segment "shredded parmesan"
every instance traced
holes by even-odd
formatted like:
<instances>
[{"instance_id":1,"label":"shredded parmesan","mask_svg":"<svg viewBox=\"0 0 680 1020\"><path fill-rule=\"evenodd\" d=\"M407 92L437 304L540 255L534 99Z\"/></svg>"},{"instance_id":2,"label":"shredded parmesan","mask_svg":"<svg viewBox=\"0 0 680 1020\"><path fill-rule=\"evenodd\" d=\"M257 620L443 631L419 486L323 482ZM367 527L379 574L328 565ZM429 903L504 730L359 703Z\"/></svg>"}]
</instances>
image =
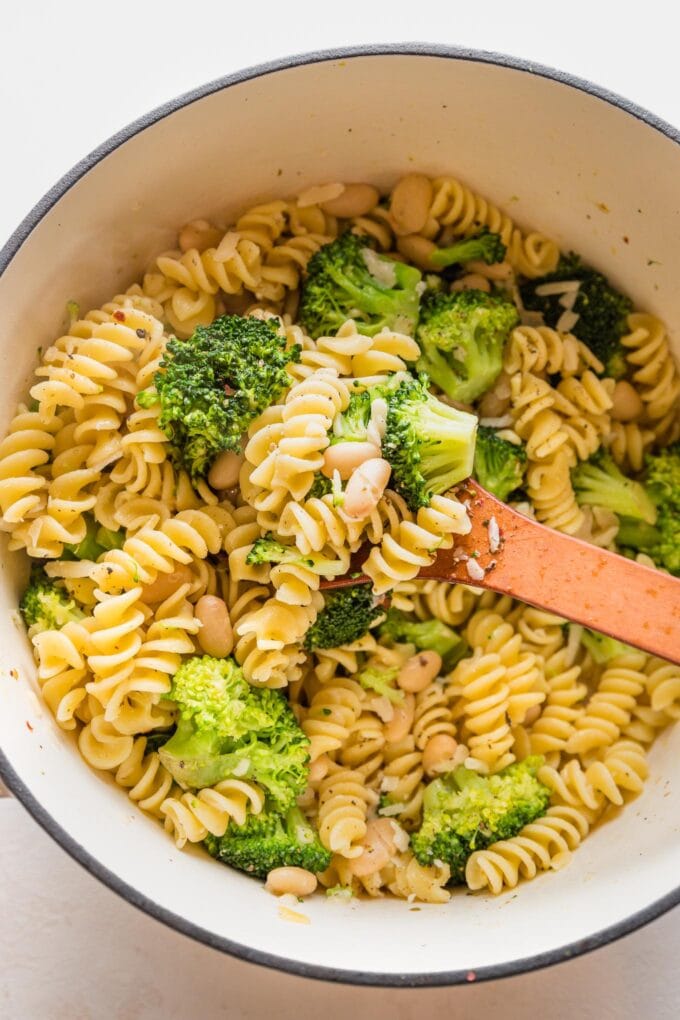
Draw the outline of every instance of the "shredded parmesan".
<instances>
[{"instance_id":1,"label":"shredded parmesan","mask_svg":"<svg viewBox=\"0 0 680 1020\"><path fill-rule=\"evenodd\" d=\"M388 287L394 287L396 283L396 271L394 265L387 260L380 258L371 248L364 248L362 251L362 257L370 274L380 283Z\"/></svg>"},{"instance_id":2,"label":"shredded parmesan","mask_svg":"<svg viewBox=\"0 0 680 1020\"><path fill-rule=\"evenodd\" d=\"M500 530L497 522L495 516L492 516L489 521L487 527L489 543L489 549L491 553L495 553L500 548Z\"/></svg>"},{"instance_id":3,"label":"shredded parmesan","mask_svg":"<svg viewBox=\"0 0 680 1020\"><path fill-rule=\"evenodd\" d=\"M509 414L499 417L480 418L479 424L485 427L498 428L505 428L511 426L513 423L513 417Z\"/></svg>"},{"instance_id":4,"label":"shredded parmesan","mask_svg":"<svg viewBox=\"0 0 680 1020\"><path fill-rule=\"evenodd\" d=\"M389 793L395 790L399 784L400 780L398 776L384 776L381 781L380 786L381 792Z\"/></svg>"},{"instance_id":5,"label":"shredded parmesan","mask_svg":"<svg viewBox=\"0 0 680 1020\"><path fill-rule=\"evenodd\" d=\"M280 919L294 923L307 925L311 923L308 916L284 906L279 906L278 913Z\"/></svg>"},{"instance_id":6,"label":"shredded parmesan","mask_svg":"<svg viewBox=\"0 0 680 1020\"><path fill-rule=\"evenodd\" d=\"M235 255L237 250L237 245L241 237L237 232L229 231L223 237L214 253L214 259L218 262L223 262L227 261Z\"/></svg>"},{"instance_id":7,"label":"shredded parmesan","mask_svg":"<svg viewBox=\"0 0 680 1020\"><path fill-rule=\"evenodd\" d=\"M469 558L466 562L466 567L468 575L474 580L482 580L485 575L484 569L477 563L475 559Z\"/></svg>"},{"instance_id":8,"label":"shredded parmesan","mask_svg":"<svg viewBox=\"0 0 680 1020\"><path fill-rule=\"evenodd\" d=\"M375 398L371 404L370 420L367 429L367 440L373 443L380 449L386 428L387 410L387 402L382 398Z\"/></svg>"},{"instance_id":9,"label":"shredded parmesan","mask_svg":"<svg viewBox=\"0 0 680 1020\"><path fill-rule=\"evenodd\" d=\"M390 722L394 715L394 707L387 697L383 696L372 699L371 704L371 708L381 719L385 723Z\"/></svg>"},{"instance_id":10,"label":"shredded parmesan","mask_svg":"<svg viewBox=\"0 0 680 1020\"><path fill-rule=\"evenodd\" d=\"M400 804L393 804L384 806L378 809L378 814L383 817L389 817L398 815L406 809L406 805L402 803Z\"/></svg>"},{"instance_id":11,"label":"shredded parmesan","mask_svg":"<svg viewBox=\"0 0 680 1020\"><path fill-rule=\"evenodd\" d=\"M307 189L300 194L297 201L297 207L304 208L323 203L338 198L345 190L345 185L339 182L313 186Z\"/></svg>"},{"instance_id":12,"label":"shredded parmesan","mask_svg":"<svg viewBox=\"0 0 680 1020\"><path fill-rule=\"evenodd\" d=\"M401 852L405 852L409 846L409 836L399 823L393 820L392 819L390 823L394 833L394 842L397 849Z\"/></svg>"},{"instance_id":13,"label":"shredded parmesan","mask_svg":"<svg viewBox=\"0 0 680 1020\"><path fill-rule=\"evenodd\" d=\"M556 324L556 329L562 333L570 333L576 325L580 317L579 314L571 310L567 309L560 316Z\"/></svg>"},{"instance_id":14,"label":"shredded parmesan","mask_svg":"<svg viewBox=\"0 0 680 1020\"><path fill-rule=\"evenodd\" d=\"M239 777L247 774L250 767L250 763L249 759L245 758L239 761L232 771L232 776Z\"/></svg>"},{"instance_id":15,"label":"shredded parmesan","mask_svg":"<svg viewBox=\"0 0 680 1020\"><path fill-rule=\"evenodd\" d=\"M580 287L580 281L575 280L569 281L558 281L546 283L538 286L535 290L536 295L545 297L565 294L573 292L577 293Z\"/></svg>"}]
</instances>

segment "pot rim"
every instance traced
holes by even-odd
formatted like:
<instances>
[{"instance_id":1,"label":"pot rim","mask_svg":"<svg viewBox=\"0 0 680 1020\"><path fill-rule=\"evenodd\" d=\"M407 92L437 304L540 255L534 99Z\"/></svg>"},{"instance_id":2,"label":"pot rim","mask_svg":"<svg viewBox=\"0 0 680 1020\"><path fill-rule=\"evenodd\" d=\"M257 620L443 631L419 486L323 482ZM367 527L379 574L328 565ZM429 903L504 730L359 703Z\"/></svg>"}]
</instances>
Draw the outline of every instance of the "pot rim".
<instances>
[{"instance_id":1,"label":"pot rim","mask_svg":"<svg viewBox=\"0 0 680 1020\"><path fill-rule=\"evenodd\" d=\"M301 977L352 985L407 988L463 985L519 975L569 960L608 944L648 924L680 903L680 886L630 916L591 935L546 952L478 969L394 974L322 966L268 953L215 934L166 909L128 884L89 853L46 810L26 786L0 748L0 778L48 835L88 872L129 903L178 932L239 959ZM680 131L661 118L616 93L577 76L528 60L490 51L421 42L388 43L315 50L255 65L206 83L164 103L122 128L72 167L33 207L0 250L0 277L31 233L57 202L98 163L136 135L175 112L223 89L288 69L325 62L375 56L418 56L442 58L492 65L537 75L584 92L630 114L680 145Z\"/></svg>"}]
</instances>

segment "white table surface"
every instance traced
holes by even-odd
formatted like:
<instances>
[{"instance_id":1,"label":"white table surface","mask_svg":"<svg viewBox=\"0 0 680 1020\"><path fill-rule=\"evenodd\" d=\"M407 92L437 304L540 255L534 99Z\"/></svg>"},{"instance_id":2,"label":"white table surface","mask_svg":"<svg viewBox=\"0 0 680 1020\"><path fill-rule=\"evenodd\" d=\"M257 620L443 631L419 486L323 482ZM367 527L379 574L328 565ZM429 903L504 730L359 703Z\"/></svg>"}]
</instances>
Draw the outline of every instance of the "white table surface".
<instances>
[{"instance_id":1,"label":"white table surface","mask_svg":"<svg viewBox=\"0 0 680 1020\"><path fill-rule=\"evenodd\" d=\"M160 103L196 85L246 66L294 52L359 43L420 40L497 50L571 71L620 93L680 125L677 12L668 0L651 0L634 5L628 0L574 0L557 5L531 0L483 0L478 5L454 0L346 0L342 3L216 0L194 3L163 1L26 0L3 6L1 23L0 98L3 198L0 208L0 244L41 196L70 166L120 127ZM390 991L329 986L251 967L186 939L130 907L69 859L11 799L0 799L0 1019L7 1020L164 1017L290 1018L365 1016L402 1020L426 1013L454 1014L461 1020L494 1011L507 1018L542 1017L587 1020L663 1020L680 1015L680 914L677 910L616 944L560 967L508 980L458 989Z\"/></svg>"}]
</instances>

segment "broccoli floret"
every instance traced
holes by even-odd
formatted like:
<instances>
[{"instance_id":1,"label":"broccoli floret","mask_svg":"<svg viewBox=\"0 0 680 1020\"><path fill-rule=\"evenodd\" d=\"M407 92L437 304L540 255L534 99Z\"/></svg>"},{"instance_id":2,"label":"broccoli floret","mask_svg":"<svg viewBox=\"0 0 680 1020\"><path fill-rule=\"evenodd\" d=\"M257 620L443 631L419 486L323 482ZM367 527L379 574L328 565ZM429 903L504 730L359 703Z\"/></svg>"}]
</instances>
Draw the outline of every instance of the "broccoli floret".
<instances>
[{"instance_id":1,"label":"broccoli floret","mask_svg":"<svg viewBox=\"0 0 680 1020\"><path fill-rule=\"evenodd\" d=\"M360 671L355 678L361 685L365 689L385 697L392 703L398 703L404 700L404 692L394 685L399 671L397 667L381 667L374 665L369 665Z\"/></svg>"},{"instance_id":2,"label":"broccoli floret","mask_svg":"<svg viewBox=\"0 0 680 1020\"><path fill-rule=\"evenodd\" d=\"M408 616L395 608L389 608L385 620L380 626L379 631L381 638L397 643L411 643L419 650L433 650L441 656L444 671L448 672L470 651L466 641L442 621L433 619L423 621Z\"/></svg>"},{"instance_id":3,"label":"broccoli floret","mask_svg":"<svg viewBox=\"0 0 680 1020\"><path fill-rule=\"evenodd\" d=\"M246 563L250 565L273 564L294 564L307 568L324 577L329 578L342 575L346 572L346 565L339 559L331 560L319 554L302 555L295 546L285 546L274 539L273 535L268 534L256 540L246 557Z\"/></svg>"},{"instance_id":4,"label":"broccoli floret","mask_svg":"<svg viewBox=\"0 0 680 1020\"><path fill-rule=\"evenodd\" d=\"M496 841L512 838L524 826L543 814L549 802L551 792L535 777L544 760L540 757L532 756L491 776L482 776L461 766L442 778L435 779L426 788L423 801L423 823L410 840L416 859L423 865L430 865L437 859L450 865L452 884L464 881L465 862L473 851L485 848Z\"/></svg>"},{"instance_id":5,"label":"broccoli floret","mask_svg":"<svg viewBox=\"0 0 680 1020\"><path fill-rule=\"evenodd\" d=\"M657 565L675 575L680 575L680 443L676 443L653 455L647 455L645 469L642 480L646 493L656 508L656 520L653 525L627 516L620 517L619 528L616 539L617 545L622 548L645 553L651 557Z\"/></svg>"},{"instance_id":6,"label":"broccoli floret","mask_svg":"<svg viewBox=\"0 0 680 1020\"><path fill-rule=\"evenodd\" d=\"M486 426L479 426L478 430L474 457L473 474L480 484L499 499L505 501L509 495L522 486L527 460L525 445L512 443L500 437L494 429Z\"/></svg>"},{"instance_id":7,"label":"broccoli floret","mask_svg":"<svg viewBox=\"0 0 680 1020\"><path fill-rule=\"evenodd\" d=\"M624 476L608 453L600 449L587 461L578 464L572 471L572 482L577 501L581 505L591 505L606 508L617 514L653 525L657 518L656 507L642 484Z\"/></svg>"},{"instance_id":8,"label":"broccoli floret","mask_svg":"<svg viewBox=\"0 0 680 1020\"><path fill-rule=\"evenodd\" d=\"M277 810L287 811L305 787L308 773L309 741L299 726L285 697L279 691L249 686L234 660L204 656L187 659L174 675L169 697L178 707L177 731L159 750L160 760L181 785L199 788L209 786L229 777L251 779L262 787Z\"/></svg>"},{"instance_id":9,"label":"broccoli floret","mask_svg":"<svg viewBox=\"0 0 680 1020\"><path fill-rule=\"evenodd\" d=\"M237 826L231 821L224 836L217 837L209 835L204 842L211 855L224 863L254 876L264 879L272 869L287 866L294 866L303 868L314 873L322 872L329 867L332 855L321 843L316 831L305 817L297 806L282 815L266 811L260 814L249 816L243 826Z\"/></svg>"},{"instance_id":10,"label":"broccoli floret","mask_svg":"<svg viewBox=\"0 0 680 1020\"><path fill-rule=\"evenodd\" d=\"M471 261L482 261L489 265L502 262L506 254L506 246L499 235L488 230L482 230L478 234L459 240L452 245L433 252L428 261L436 268L443 268L456 264L461 264Z\"/></svg>"},{"instance_id":11,"label":"broccoli floret","mask_svg":"<svg viewBox=\"0 0 680 1020\"><path fill-rule=\"evenodd\" d=\"M318 648L333 648L354 642L366 634L370 627L382 614L383 610L374 598L370 584L363 583L325 592L324 597L324 607L319 613L314 623L305 635L304 645L307 650Z\"/></svg>"},{"instance_id":12,"label":"broccoli floret","mask_svg":"<svg viewBox=\"0 0 680 1020\"><path fill-rule=\"evenodd\" d=\"M199 326L189 340L171 339L154 379L155 387L137 394L137 402L145 407L160 401L159 425L171 441L170 451L176 464L196 479L205 476L216 455L225 450L241 451L241 436L248 427L267 407L278 399L291 382L286 366L300 358L300 347L296 345L286 349L286 339L279 334L277 320L225 314L208 326Z\"/></svg>"},{"instance_id":13,"label":"broccoli floret","mask_svg":"<svg viewBox=\"0 0 680 1020\"><path fill-rule=\"evenodd\" d=\"M387 393L387 415L385 432L382 443L382 455L392 466L391 486L403 496L412 511L428 506L433 495L444 493L472 472L477 418L441 402L429 392L426 376L418 379L409 376L393 391Z\"/></svg>"},{"instance_id":14,"label":"broccoli floret","mask_svg":"<svg viewBox=\"0 0 680 1020\"><path fill-rule=\"evenodd\" d=\"M86 534L79 544L66 544L61 558L65 560L90 560L95 561L107 551L121 548L125 540L125 533L123 529L114 531L99 525L91 514L85 514L86 526Z\"/></svg>"},{"instance_id":15,"label":"broccoli floret","mask_svg":"<svg viewBox=\"0 0 680 1020\"><path fill-rule=\"evenodd\" d=\"M333 492L333 484L330 478L329 478L320 473L315 473L313 482L307 494L307 499L320 498Z\"/></svg>"},{"instance_id":16,"label":"broccoli floret","mask_svg":"<svg viewBox=\"0 0 680 1020\"><path fill-rule=\"evenodd\" d=\"M313 338L335 334L345 321L354 318L363 334L371 336L386 328L412 334L418 317L421 274L418 269L377 254L365 244L365 239L347 231L338 238L320 248L308 263L306 277L303 283L299 314L301 323Z\"/></svg>"},{"instance_id":17,"label":"broccoli floret","mask_svg":"<svg viewBox=\"0 0 680 1020\"><path fill-rule=\"evenodd\" d=\"M379 393L367 389L352 393L347 407L345 411L335 416L331 436L331 444L350 441L365 441L370 420L372 399Z\"/></svg>"},{"instance_id":18,"label":"broccoli floret","mask_svg":"<svg viewBox=\"0 0 680 1020\"><path fill-rule=\"evenodd\" d=\"M584 629L581 637L581 641L583 645L590 653L596 663L602 664L617 656L625 654L634 650L630 646L611 637L589 629Z\"/></svg>"},{"instance_id":19,"label":"broccoli floret","mask_svg":"<svg viewBox=\"0 0 680 1020\"><path fill-rule=\"evenodd\" d=\"M568 304L573 292L556 292L552 284L579 282L579 287L572 309L579 317L572 330L593 352L605 367L606 374L618 379L626 373L625 350L619 342L627 330L627 316L632 309L632 301L612 287L605 276L583 263L578 255L572 252L561 257L556 270L544 276L524 283L520 289L523 304L527 309L541 312L547 325L555 327Z\"/></svg>"},{"instance_id":20,"label":"broccoli floret","mask_svg":"<svg viewBox=\"0 0 680 1020\"><path fill-rule=\"evenodd\" d=\"M79 609L60 581L49 578L41 564L35 563L32 566L28 585L21 598L19 608L26 627L34 634L53 629L60 629L67 623L83 619L85 614Z\"/></svg>"},{"instance_id":21,"label":"broccoli floret","mask_svg":"<svg viewBox=\"0 0 680 1020\"><path fill-rule=\"evenodd\" d=\"M469 403L489 389L502 369L504 345L510 332L520 320L515 305L504 297L471 289L458 292L428 295L423 302L416 338L422 353L417 363L418 370L425 372L454 401Z\"/></svg>"}]
</instances>

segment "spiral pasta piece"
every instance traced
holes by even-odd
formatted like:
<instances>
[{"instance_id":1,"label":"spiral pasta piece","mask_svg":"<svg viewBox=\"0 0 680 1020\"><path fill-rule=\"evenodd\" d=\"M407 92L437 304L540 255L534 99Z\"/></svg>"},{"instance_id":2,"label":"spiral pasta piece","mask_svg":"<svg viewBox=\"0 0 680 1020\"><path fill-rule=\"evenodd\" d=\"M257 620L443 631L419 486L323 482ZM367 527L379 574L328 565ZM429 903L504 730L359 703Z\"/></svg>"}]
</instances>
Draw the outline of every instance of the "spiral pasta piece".
<instances>
[{"instance_id":1,"label":"spiral pasta piece","mask_svg":"<svg viewBox=\"0 0 680 1020\"><path fill-rule=\"evenodd\" d=\"M433 180L433 197L429 216L443 227L449 228L455 234L472 234L484 227L495 233L499 233L508 248L507 259L519 273L530 278L543 276L556 268L559 257L559 247L539 232L532 232L525 235L514 224L508 215L452 177L440 177Z\"/></svg>"},{"instance_id":2,"label":"spiral pasta piece","mask_svg":"<svg viewBox=\"0 0 680 1020\"><path fill-rule=\"evenodd\" d=\"M554 806L549 808L543 817L523 827L519 834L511 839L497 842L484 850L473 852L466 863L465 880L471 890L487 889L496 896L505 889L514 889L521 878L533 879L539 870L559 870L569 862L572 851L576 849L588 834L590 827L589 815L582 810L568 806Z\"/></svg>"},{"instance_id":3,"label":"spiral pasta piece","mask_svg":"<svg viewBox=\"0 0 680 1020\"><path fill-rule=\"evenodd\" d=\"M568 742L567 749L570 753L583 754L609 746L618 738L623 728L629 724L632 712L638 698L645 689L646 677L643 671L646 659L645 654L632 651L610 660L599 681L597 689L586 705L583 713L575 722L575 730Z\"/></svg>"},{"instance_id":4,"label":"spiral pasta piece","mask_svg":"<svg viewBox=\"0 0 680 1020\"><path fill-rule=\"evenodd\" d=\"M189 792L166 798L160 806L160 812L163 817L166 830L172 834L179 850L188 842L194 843L203 841L207 835L223 836L231 819L237 825L243 825L249 813L260 814L264 805L264 796L260 788L254 784L233 778L224 780L212 787L204 789L196 794Z\"/></svg>"},{"instance_id":5,"label":"spiral pasta piece","mask_svg":"<svg viewBox=\"0 0 680 1020\"><path fill-rule=\"evenodd\" d=\"M505 679L506 671L497 653L482 654L478 649L473 656L460 662L451 675L450 693L463 698L462 704L464 724L463 735L470 752L480 771L495 772L512 763L516 757L512 751L513 738L507 716L510 691Z\"/></svg>"},{"instance_id":6,"label":"spiral pasta piece","mask_svg":"<svg viewBox=\"0 0 680 1020\"><path fill-rule=\"evenodd\" d=\"M321 842L328 849L346 858L358 857L362 851L361 842L366 832L366 819L368 807L373 798L364 783L361 773L346 768L336 768L321 782L319 790L318 825Z\"/></svg>"},{"instance_id":7,"label":"spiral pasta piece","mask_svg":"<svg viewBox=\"0 0 680 1020\"><path fill-rule=\"evenodd\" d=\"M663 323L653 315L635 312L628 316L628 327L630 332L621 339L621 343L630 352L625 356L633 371L632 377L645 407L644 419L654 433L657 441L670 441L677 436L678 413L677 408L680 395L680 374L672 356Z\"/></svg>"},{"instance_id":8,"label":"spiral pasta piece","mask_svg":"<svg viewBox=\"0 0 680 1020\"><path fill-rule=\"evenodd\" d=\"M336 677L322 686L312 698L309 708L305 711L302 722L302 729L310 740L310 759L312 763L322 755L337 750L345 745L353 728L360 716L364 694L359 684L350 678Z\"/></svg>"}]
</instances>

